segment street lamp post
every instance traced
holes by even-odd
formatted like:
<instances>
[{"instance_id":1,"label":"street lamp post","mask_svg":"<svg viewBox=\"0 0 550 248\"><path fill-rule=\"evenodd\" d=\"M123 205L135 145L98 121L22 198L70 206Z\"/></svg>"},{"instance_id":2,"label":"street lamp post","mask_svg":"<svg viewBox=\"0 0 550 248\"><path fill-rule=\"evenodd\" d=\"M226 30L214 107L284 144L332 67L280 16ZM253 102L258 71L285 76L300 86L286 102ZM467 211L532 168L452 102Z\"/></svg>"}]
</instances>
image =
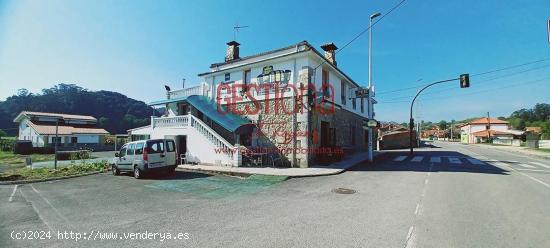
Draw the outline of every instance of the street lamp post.
<instances>
[{"instance_id":1,"label":"street lamp post","mask_svg":"<svg viewBox=\"0 0 550 248\"><path fill-rule=\"evenodd\" d=\"M373 92L372 87L373 86L372 81L372 23L375 18L381 15L381 13L377 12L370 16L369 23L369 69L368 88L369 92L367 100L368 100L368 119L371 120L373 119L373 105L372 96ZM373 127L368 127L368 161L373 163Z\"/></svg>"},{"instance_id":2,"label":"street lamp post","mask_svg":"<svg viewBox=\"0 0 550 248\"><path fill-rule=\"evenodd\" d=\"M420 94L422 92L429 87L433 86L434 85L453 81L460 80L460 87L463 88L468 88L469 86L469 75L467 74L463 74L458 78L456 78L439 81L432 83L427 85L417 92L411 103L410 110L409 134L410 142L409 141L410 149L410 155L413 155L413 149L414 139L413 132L414 128L413 109L414 103L417 98Z\"/></svg>"},{"instance_id":3,"label":"street lamp post","mask_svg":"<svg viewBox=\"0 0 550 248\"><path fill-rule=\"evenodd\" d=\"M57 159L58 153L58 146L59 138L58 133L59 121L63 120L63 118L56 118L56 125L55 134L54 151L54 168L55 170L57 169L58 157Z\"/></svg>"}]
</instances>

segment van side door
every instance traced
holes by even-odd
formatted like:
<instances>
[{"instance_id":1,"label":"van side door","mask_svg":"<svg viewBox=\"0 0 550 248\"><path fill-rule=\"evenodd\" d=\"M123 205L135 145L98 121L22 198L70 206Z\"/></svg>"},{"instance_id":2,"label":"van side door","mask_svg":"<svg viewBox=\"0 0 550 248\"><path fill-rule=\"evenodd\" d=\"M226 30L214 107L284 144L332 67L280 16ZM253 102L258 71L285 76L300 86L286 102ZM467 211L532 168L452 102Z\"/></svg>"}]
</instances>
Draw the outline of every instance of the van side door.
<instances>
[{"instance_id":1,"label":"van side door","mask_svg":"<svg viewBox=\"0 0 550 248\"><path fill-rule=\"evenodd\" d=\"M165 161L167 166L171 166L176 165L176 158L177 154L175 144L176 143L172 140L166 140L166 152Z\"/></svg>"},{"instance_id":2,"label":"van side door","mask_svg":"<svg viewBox=\"0 0 550 248\"><path fill-rule=\"evenodd\" d=\"M135 144L133 143L132 143L128 145L125 157L125 165L123 169L129 170L133 170L134 154L134 148Z\"/></svg>"},{"instance_id":3,"label":"van side door","mask_svg":"<svg viewBox=\"0 0 550 248\"><path fill-rule=\"evenodd\" d=\"M117 159L117 166L119 169L123 169L127 168L128 161L126 159L127 145L123 145L119 152L119 155Z\"/></svg>"},{"instance_id":4,"label":"van side door","mask_svg":"<svg viewBox=\"0 0 550 248\"><path fill-rule=\"evenodd\" d=\"M146 161L143 161L144 143L145 142L138 142L140 143L136 143L134 148L135 152L134 161L135 163L140 164L144 163Z\"/></svg>"}]
</instances>

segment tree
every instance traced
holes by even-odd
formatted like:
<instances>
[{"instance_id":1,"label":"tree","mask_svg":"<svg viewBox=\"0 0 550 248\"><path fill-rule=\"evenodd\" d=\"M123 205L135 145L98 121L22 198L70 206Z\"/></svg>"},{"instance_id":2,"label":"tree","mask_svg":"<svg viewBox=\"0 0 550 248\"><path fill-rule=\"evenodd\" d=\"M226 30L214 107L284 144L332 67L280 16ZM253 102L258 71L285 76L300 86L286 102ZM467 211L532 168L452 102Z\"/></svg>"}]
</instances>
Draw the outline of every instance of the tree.
<instances>
[{"instance_id":1,"label":"tree","mask_svg":"<svg viewBox=\"0 0 550 248\"><path fill-rule=\"evenodd\" d=\"M2 137L6 137L7 135L8 134L4 131L0 129L0 139Z\"/></svg>"},{"instance_id":2,"label":"tree","mask_svg":"<svg viewBox=\"0 0 550 248\"><path fill-rule=\"evenodd\" d=\"M44 89L39 93L35 94L30 93L27 89L21 89L17 91L17 94L9 97L4 101L0 101L0 127L9 129L17 127L13 120L22 110L32 111L64 113L68 114L89 115L98 118L98 125L111 133L125 133L129 129L149 124L151 114L156 115L155 110L143 102L132 99L120 93L108 91L92 91L73 84L66 84L62 83L52 87ZM125 117L126 113L130 115Z\"/></svg>"},{"instance_id":3,"label":"tree","mask_svg":"<svg viewBox=\"0 0 550 248\"><path fill-rule=\"evenodd\" d=\"M544 121L548 119L549 116L550 118L550 104L540 103L539 103L535 105L532 111L533 111L533 116L535 120L540 121Z\"/></svg>"},{"instance_id":4,"label":"tree","mask_svg":"<svg viewBox=\"0 0 550 248\"><path fill-rule=\"evenodd\" d=\"M447 127L448 123L444 120L442 120L437 124L440 130L444 130L448 128Z\"/></svg>"}]
</instances>

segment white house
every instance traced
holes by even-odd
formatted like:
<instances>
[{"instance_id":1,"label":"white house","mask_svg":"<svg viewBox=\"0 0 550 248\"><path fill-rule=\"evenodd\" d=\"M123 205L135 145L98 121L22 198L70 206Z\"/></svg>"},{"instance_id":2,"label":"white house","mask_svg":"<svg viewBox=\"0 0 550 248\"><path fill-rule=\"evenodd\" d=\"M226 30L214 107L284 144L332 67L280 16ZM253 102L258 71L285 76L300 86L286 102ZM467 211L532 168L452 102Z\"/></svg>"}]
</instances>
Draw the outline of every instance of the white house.
<instances>
[{"instance_id":1,"label":"white house","mask_svg":"<svg viewBox=\"0 0 550 248\"><path fill-rule=\"evenodd\" d=\"M25 140L32 141L33 147L46 147L54 145L56 134L56 121L58 122L57 129L58 145L67 147L72 146L96 146L100 144L108 133L106 130L96 127L97 119L91 116L76 115L53 113L22 111L14 120L19 126L18 140Z\"/></svg>"},{"instance_id":2,"label":"white house","mask_svg":"<svg viewBox=\"0 0 550 248\"><path fill-rule=\"evenodd\" d=\"M474 120L461 127L461 143L479 143L484 142L490 139L512 139L516 135L521 135L522 133L518 133L518 131L511 129L509 123L505 121L493 118L489 118L485 117Z\"/></svg>"},{"instance_id":3,"label":"white house","mask_svg":"<svg viewBox=\"0 0 550 248\"><path fill-rule=\"evenodd\" d=\"M167 113L162 117L151 117L151 138L175 138L179 153L187 155L187 161L211 164L239 166L243 165L273 166L281 164L294 167L307 167L337 160L346 154L367 150L368 135L364 127L368 114L367 95L362 95L360 85L343 72L337 65L335 54L337 47L331 43L322 46L323 54L305 41L289 46L245 57L239 57L239 43L232 41L227 44L227 50L224 62L211 64L209 71L198 75L204 80L196 86L167 92L167 98L152 102L148 105L166 107Z\"/></svg>"}]
</instances>

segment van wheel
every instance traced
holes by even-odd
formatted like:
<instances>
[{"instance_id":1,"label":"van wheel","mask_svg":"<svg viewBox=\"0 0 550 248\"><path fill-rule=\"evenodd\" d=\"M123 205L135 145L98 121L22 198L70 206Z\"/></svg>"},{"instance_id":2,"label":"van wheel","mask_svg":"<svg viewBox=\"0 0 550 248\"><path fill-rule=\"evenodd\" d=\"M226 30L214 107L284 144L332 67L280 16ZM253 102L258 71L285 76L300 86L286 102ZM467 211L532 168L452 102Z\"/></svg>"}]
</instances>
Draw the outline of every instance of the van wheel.
<instances>
[{"instance_id":1,"label":"van wheel","mask_svg":"<svg viewBox=\"0 0 550 248\"><path fill-rule=\"evenodd\" d=\"M135 166L134 169L134 177L137 179L142 179L143 177L142 171L140 170L138 166Z\"/></svg>"},{"instance_id":2,"label":"van wheel","mask_svg":"<svg viewBox=\"0 0 550 248\"><path fill-rule=\"evenodd\" d=\"M113 164L112 167L112 171L113 175L117 176L120 175L120 170L116 167L117 166Z\"/></svg>"}]
</instances>

